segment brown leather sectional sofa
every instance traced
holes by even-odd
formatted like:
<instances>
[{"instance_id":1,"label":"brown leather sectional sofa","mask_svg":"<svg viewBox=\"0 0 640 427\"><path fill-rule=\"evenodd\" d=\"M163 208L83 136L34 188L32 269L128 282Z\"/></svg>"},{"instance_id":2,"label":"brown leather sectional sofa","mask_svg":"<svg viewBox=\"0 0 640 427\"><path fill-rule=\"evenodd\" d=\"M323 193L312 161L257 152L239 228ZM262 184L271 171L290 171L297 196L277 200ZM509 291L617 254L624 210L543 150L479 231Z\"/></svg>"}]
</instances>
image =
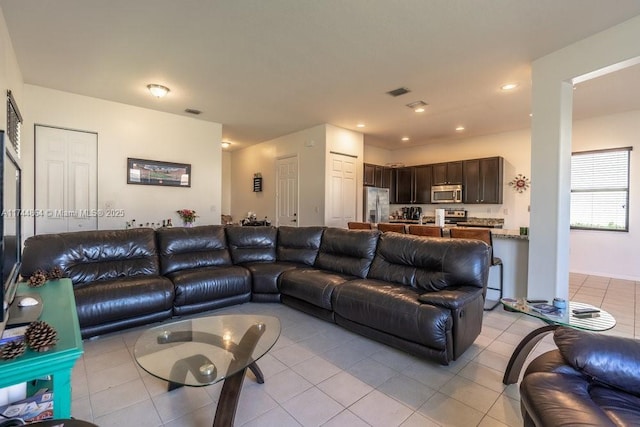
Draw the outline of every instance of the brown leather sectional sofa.
<instances>
[{"instance_id":1,"label":"brown leather sectional sofa","mask_svg":"<svg viewBox=\"0 0 640 427\"><path fill-rule=\"evenodd\" d=\"M81 331L84 338L184 315L207 312L221 307L248 302L281 302L376 340L444 364L456 359L469 347L480 333L489 267L490 248L478 240L428 238L375 231L317 227L245 227L212 225L189 228L138 229L76 232L33 236L25 241L21 274L27 278L37 269L49 270L58 265L73 282Z\"/></svg>"}]
</instances>

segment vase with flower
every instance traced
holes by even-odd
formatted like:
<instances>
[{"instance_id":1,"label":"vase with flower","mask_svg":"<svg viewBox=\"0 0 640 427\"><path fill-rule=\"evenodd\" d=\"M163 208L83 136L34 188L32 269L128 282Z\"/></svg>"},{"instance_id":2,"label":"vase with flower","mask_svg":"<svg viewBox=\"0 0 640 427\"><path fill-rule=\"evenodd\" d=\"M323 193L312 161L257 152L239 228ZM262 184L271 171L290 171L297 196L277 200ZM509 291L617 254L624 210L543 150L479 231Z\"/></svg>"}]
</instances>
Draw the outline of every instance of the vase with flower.
<instances>
[{"instance_id":1,"label":"vase with flower","mask_svg":"<svg viewBox=\"0 0 640 427\"><path fill-rule=\"evenodd\" d=\"M195 221L198 216L195 210L189 209L180 209L182 210L177 210L177 212L181 219L185 227L192 227Z\"/></svg>"}]
</instances>

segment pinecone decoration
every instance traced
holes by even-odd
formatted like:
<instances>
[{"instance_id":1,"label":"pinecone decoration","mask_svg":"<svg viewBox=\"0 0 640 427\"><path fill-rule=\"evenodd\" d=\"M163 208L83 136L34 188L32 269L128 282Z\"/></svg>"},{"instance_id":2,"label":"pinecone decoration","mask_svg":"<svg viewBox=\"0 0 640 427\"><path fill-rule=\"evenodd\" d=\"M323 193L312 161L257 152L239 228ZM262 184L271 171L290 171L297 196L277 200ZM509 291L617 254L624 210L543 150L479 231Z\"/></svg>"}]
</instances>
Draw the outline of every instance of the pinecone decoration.
<instances>
[{"instance_id":1,"label":"pinecone decoration","mask_svg":"<svg viewBox=\"0 0 640 427\"><path fill-rule=\"evenodd\" d=\"M18 340L11 341L7 343L1 348L0 355L4 360L11 360L16 358L20 356L25 352L26 348L26 344L24 340L20 339Z\"/></svg>"},{"instance_id":2,"label":"pinecone decoration","mask_svg":"<svg viewBox=\"0 0 640 427\"><path fill-rule=\"evenodd\" d=\"M46 351L56 344L57 340L57 331L49 324L43 321L35 321L30 324L25 332L25 339L29 347L34 350L40 352Z\"/></svg>"},{"instance_id":3,"label":"pinecone decoration","mask_svg":"<svg viewBox=\"0 0 640 427\"><path fill-rule=\"evenodd\" d=\"M47 275L44 271L39 269L40 270L36 270L29 278L28 281L28 285L31 287L40 287L44 285L46 283L47 279Z\"/></svg>"},{"instance_id":4,"label":"pinecone decoration","mask_svg":"<svg viewBox=\"0 0 640 427\"><path fill-rule=\"evenodd\" d=\"M60 267L56 266L52 269L52 270L48 272L47 276L48 280L56 280L60 279L64 277L64 273L62 269Z\"/></svg>"}]
</instances>

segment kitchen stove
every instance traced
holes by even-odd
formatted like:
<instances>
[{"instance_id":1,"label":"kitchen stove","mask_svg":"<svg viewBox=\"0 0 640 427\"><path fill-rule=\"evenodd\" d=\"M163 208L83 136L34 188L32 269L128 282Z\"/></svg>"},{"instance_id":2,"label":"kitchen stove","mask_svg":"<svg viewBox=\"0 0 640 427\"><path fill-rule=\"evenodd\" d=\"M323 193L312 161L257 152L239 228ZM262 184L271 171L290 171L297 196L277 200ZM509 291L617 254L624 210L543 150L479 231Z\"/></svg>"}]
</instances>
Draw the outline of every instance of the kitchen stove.
<instances>
[{"instance_id":1,"label":"kitchen stove","mask_svg":"<svg viewBox=\"0 0 640 427\"><path fill-rule=\"evenodd\" d=\"M445 219L445 224L456 224L459 222L467 222L467 211L463 209L445 209L444 215ZM435 217L427 217L422 221L425 223L435 223Z\"/></svg>"}]
</instances>

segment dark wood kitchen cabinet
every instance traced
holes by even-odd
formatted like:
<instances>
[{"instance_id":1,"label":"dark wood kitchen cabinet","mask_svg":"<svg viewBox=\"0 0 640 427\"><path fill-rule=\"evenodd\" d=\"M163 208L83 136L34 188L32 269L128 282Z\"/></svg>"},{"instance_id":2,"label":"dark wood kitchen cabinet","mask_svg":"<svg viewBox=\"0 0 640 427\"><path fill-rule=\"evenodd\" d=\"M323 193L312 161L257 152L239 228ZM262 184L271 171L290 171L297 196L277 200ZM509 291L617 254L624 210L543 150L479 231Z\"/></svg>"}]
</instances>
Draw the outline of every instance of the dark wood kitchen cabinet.
<instances>
[{"instance_id":1,"label":"dark wood kitchen cabinet","mask_svg":"<svg viewBox=\"0 0 640 427\"><path fill-rule=\"evenodd\" d=\"M390 169L382 166L371 164L363 163L363 186L372 186L376 187L389 188L389 184L390 180L386 175L390 174Z\"/></svg>"},{"instance_id":2,"label":"dark wood kitchen cabinet","mask_svg":"<svg viewBox=\"0 0 640 427\"><path fill-rule=\"evenodd\" d=\"M413 197L413 190L415 173L413 167L403 167L395 169L396 175L396 183L395 199L391 199L391 203L402 204L407 204L412 203Z\"/></svg>"},{"instance_id":3,"label":"dark wood kitchen cabinet","mask_svg":"<svg viewBox=\"0 0 640 427\"><path fill-rule=\"evenodd\" d=\"M391 203L400 204L411 204L415 203L422 204L430 203L431 197L432 165L419 165L421 166L406 167L394 169L396 173L395 176L395 198L391 198L390 194Z\"/></svg>"},{"instance_id":4,"label":"dark wood kitchen cabinet","mask_svg":"<svg viewBox=\"0 0 640 427\"><path fill-rule=\"evenodd\" d=\"M502 157L493 157L489 158L466 160L463 163L463 202L467 204L502 204L503 200L503 165L504 161Z\"/></svg>"},{"instance_id":5,"label":"dark wood kitchen cabinet","mask_svg":"<svg viewBox=\"0 0 640 427\"><path fill-rule=\"evenodd\" d=\"M432 184L436 185L459 184L463 184L463 162L461 161L441 163L432 165L433 169L433 177Z\"/></svg>"},{"instance_id":6,"label":"dark wood kitchen cabinet","mask_svg":"<svg viewBox=\"0 0 640 427\"><path fill-rule=\"evenodd\" d=\"M363 185L366 186L375 186L375 179L376 165L364 163L363 166Z\"/></svg>"}]
</instances>

